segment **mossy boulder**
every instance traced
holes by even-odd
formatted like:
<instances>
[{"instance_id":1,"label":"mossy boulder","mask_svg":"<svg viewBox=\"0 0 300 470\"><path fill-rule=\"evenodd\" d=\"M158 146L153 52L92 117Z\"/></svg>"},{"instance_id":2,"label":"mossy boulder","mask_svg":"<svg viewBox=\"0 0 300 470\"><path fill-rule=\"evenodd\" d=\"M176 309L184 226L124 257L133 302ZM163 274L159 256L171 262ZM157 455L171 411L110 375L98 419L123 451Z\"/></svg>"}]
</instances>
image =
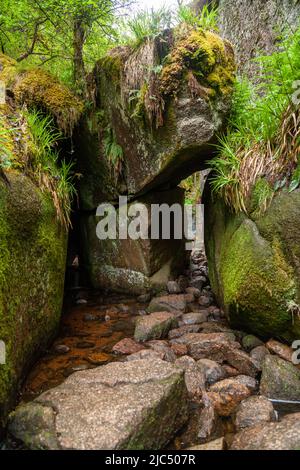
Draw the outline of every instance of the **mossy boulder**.
<instances>
[{"instance_id":1,"label":"mossy boulder","mask_svg":"<svg viewBox=\"0 0 300 470\"><path fill-rule=\"evenodd\" d=\"M52 116L55 120L56 124L65 135L71 135L75 125L77 124L84 108L83 102L46 70L40 68L28 69L23 69L12 59L0 53L0 80L4 81L8 90L9 90L15 101L16 105L23 105L25 102L27 106L41 109Z\"/></svg>"},{"instance_id":2,"label":"mossy boulder","mask_svg":"<svg viewBox=\"0 0 300 470\"><path fill-rule=\"evenodd\" d=\"M266 338L273 336L288 340L299 338L300 332L299 306L300 298L300 189L290 193L283 191L275 196L269 208L263 213L255 211L247 217L244 213L234 214L219 197L212 195L208 182L206 186L204 199L205 207L205 243L211 283L218 300L223 307L232 325L238 328Z\"/></svg>"},{"instance_id":3,"label":"mossy boulder","mask_svg":"<svg viewBox=\"0 0 300 470\"><path fill-rule=\"evenodd\" d=\"M93 214L81 214L81 220L82 246L83 252L82 262L94 288L105 288L116 291L134 294L141 294L150 290L158 291L166 286L167 281L185 265L185 239L160 239L151 239L151 204L160 205L164 203L171 205L178 204L183 211L184 197L184 189L176 188L172 190L150 193L128 204L128 213L133 209L133 204L143 204L147 211L147 221L150 229L145 234L148 238L133 239L129 237L122 239L118 236L119 232L120 209L116 206L116 239L99 239L97 235L97 226L104 218ZM128 217L128 225L134 221L134 217ZM170 234L172 238L172 221Z\"/></svg>"},{"instance_id":4,"label":"mossy boulder","mask_svg":"<svg viewBox=\"0 0 300 470\"><path fill-rule=\"evenodd\" d=\"M4 425L7 414L14 402L20 384L31 363L46 346L56 331L59 323L63 296L67 235L57 220L56 212L50 196L40 191L29 178L11 170L9 174L10 187L0 181L0 340L5 343L6 351L6 363L0 365L0 427Z\"/></svg>"},{"instance_id":5,"label":"mossy boulder","mask_svg":"<svg viewBox=\"0 0 300 470\"><path fill-rule=\"evenodd\" d=\"M114 198L120 193L138 195L166 183L174 186L191 173L204 167L214 149L209 145L215 141L215 134L222 129L231 103L231 97L235 76L235 67L233 49L228 41L224 41L215 33L182 26L173 31L167 30L155 39L146 41L137 49L121 47L115 49L97 63L91 78L94 106L77 134L79 170L84 176L81 180L81 200L83 209L94 209L100 202Z\"/></svg>"}]
</instances>

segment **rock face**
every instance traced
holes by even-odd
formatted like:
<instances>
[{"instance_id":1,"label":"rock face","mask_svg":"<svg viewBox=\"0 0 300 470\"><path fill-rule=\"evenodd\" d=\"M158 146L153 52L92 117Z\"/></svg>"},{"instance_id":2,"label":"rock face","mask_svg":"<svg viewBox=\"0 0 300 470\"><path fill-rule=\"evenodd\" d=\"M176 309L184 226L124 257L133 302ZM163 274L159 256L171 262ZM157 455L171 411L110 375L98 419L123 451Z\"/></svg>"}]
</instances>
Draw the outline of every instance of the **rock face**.
<instances>
[{"instance_id":1,"label":"rock face","mask_svg":"<svg viewBox=\"0 0 300 470\"><path fill-rule=\"evenodd\" d=\"M210 278L213 290L233 325L264 337L277 336L288 339L300 338L300 325L299 316L293 312L293 308L297 310L297 306L300 302L300 189L291 193L283 192L277 195L266 212L262 215L252 215L248 217L243 214L234 215L220 199L212 198L207 184L205 197L206 243L206 251L208 259Z\"/></svg>"},{"instance_id":2,"label":"rock face","mask_svg":"<svg viewBox=\"0 0 300 470\"><path fill-rule=\"evenodd\" d=\"M92 112L89 124L90 133L86 128L82 130L87 137L81 138L79 143L84 146L84 158L81 162L82 172L86 177L81 180L81 197L83 208L94 209L100 202L109 200L121 193L136 194L171 180L174 187L183 178L202 166L207 158L208 145L213 139L216 132L222 128L224 118L229 108L235 69L233 50L229 42L224 41L215 34L209 31L201 33L187 27L174 33L168 30L154 40L147 41L136 50L132 50L128 47L117 48L98 62L93 74L96 97L95 102L96 110ZM113 141L119 146L121 167L111 167L108 144ZM90 142L92 147L85 145Z\"/></svg>"},{"instance_id":3,"label":"rock face","mask_svg":"<svg viewBox=\"0 0 300 470\"><path fill-rule=\"evenodd\" d=\"M260 392L261 394L273 399L300 400L300 370L290 363L276 356L271 355L267 355L262 366L262 374L260 386Z\"/></svg>"},{"instance_id":4,"label":"rock face","mask_svg":"<svg viewBox=\"0 0 300 470\"><path fill-rule=\"evenodd\" d=\"M19 406L10 417L9 430L11 434L22 441L29 449L76 449L80 450L141 449L158 449L167 444L174 434L185 423L187 416L186 390L182 371L166 362L157 360L142 360L123 363L114 363L94 369L73 374L61 385L44 393L31 403ZM48 433L44 432L46 423Z\"/></svg>"},{"instance_id":5,"label":"rock face","mask_svg":"<svg viewBox=\"0 0 300 470\"><path fill-rule=\"evenodd\" d=\"M96 208L103 202L117 203L119 195L128 196L131 201L148 204L175 203L183 205L183 191L175 188L183 178L204 167L213 150L210 145L215 139L216 133L222 129L230 106L235 70L234 55L231 45L212 32L198 32L188 27L182 28L175 33L169 30L153 40L147 40L137 49L133 50L128 47L118 47L100 60L91 76L91 93L94 98L94 107L75 137L78 156L78 172L84 176L80 180L80 197L82 213L83 253L83 263L94 286L140 293L167 282L176 270L178 260L182 263L184 259L181 240L105 240L96 239Z\"/></svg>"},{"instance_id":6,"label":"rock face","mask_svg":"<svg viewBox=\"0 0 300 470\"><path fill-rule=\"evenodd\" d=\"M129 237L121 240L118 236L114 239L100 240L97 235L97 228L102 218L89 213L81 217L81 230L83 242L83 263L89 275L89 279L94 288L106 288L124 293L129 291L133 294L142 294L152 289L158 289L165 285L172 274L182 268L185 262L185 252L184 239L151 239L151 204L161 205L165 203L171 206L176 203L181 211L184 203L184 189L176 188L168 191L157 191L142 197L128 205L128 212L138 207L138 204L143 204L147 210L146 220L149 221L149 232L144 233L142 238L135 240ZM120 209L117 209L116 216L117 227L119 227ZM170 222L170 232L172 235L172 222Z\"/></svg>"},{"instance_id":7,"label":"rock face","mask_svg":"<svg viewBox=\"0 0 300 470\"><path fill-rule=\"evenodd\" d=\"M171 328L177 326L177 320L175 316L171 313L167 312L157 312L137 319L134 335L135 341L145 341L153 339L159 339L165 337L168 333Z\"/></svg>"},{"instance_id":8,"label":"rock face","mask_svg":"<svg viewBox=\"0 0 300 470\"><path fill-rule=\"evenodd\" d=\"M230 450L299 450L300 446L300 413L295 413L284 417L280 423L271 423L263 424L248 428L235 435L233 442L231 446Z\"/></svg>"},{"instance_id":9,"label":"rock face","mask_svg":"<svg viewBox=\"0 0 300 470\"><path fill-rule=\"evenodd\" d=\"M9 188L0 181L0 338L6 345L6 363L0 366L0 415L2 419L0 427L6 417L8 410L13 403L18 384L36 355L45 348L58 327L61 311L63 295L66 254L66 233L56 220L56 212L49 196L43 193L25 176L15 173L9 173L10 184Z\"/></svg>"},{"instance_id":10,"label":"rock face","mask_svg":"<svg viewBox=\"0 0 300 470\"><path fill-rule=\"evenodd\" d=\"M300 13L300 6L299 2L292 0L250 0L219 0L219 11L220 13L219 24L221 35L227 38L235 47L237 62L240 71L247 74L251 78L254 70L257 70L257 65L252 59L260 55L262 51L265 53L272 53L276 48L277 38L287 25L291 30L298 25Z\"/></svg>"}]
</instances>

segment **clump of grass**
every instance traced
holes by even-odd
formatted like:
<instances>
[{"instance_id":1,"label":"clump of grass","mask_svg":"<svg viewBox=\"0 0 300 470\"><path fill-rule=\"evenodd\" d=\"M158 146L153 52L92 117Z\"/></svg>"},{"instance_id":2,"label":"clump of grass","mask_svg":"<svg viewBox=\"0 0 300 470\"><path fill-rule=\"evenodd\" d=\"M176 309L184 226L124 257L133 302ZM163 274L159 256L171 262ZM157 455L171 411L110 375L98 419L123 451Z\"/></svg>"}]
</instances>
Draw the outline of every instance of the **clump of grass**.
<instances>
[{"instance_id":1,"label":"clump of grass","mask_svg":"<svg viewBox=\"0 0 300 470\"><path fill-rule=\"evenodd\" d=\"M152 8L149 10L138 11L134 16L121 25L121 35L123 36L120 41L121 43L128 44L134 48L138 48L148 39L152 39L156 37L165 29L170 28L172 21L172 15L170 10L165 7L162 7L156 10Z\"/></svg>"},{"instance_id":2,"label":"clump of grass","mask_svg":"<svg viewBox=\"0 0 300 470\"><path fill-rule=\"evenodd\" d=\"M179 23L184 23L194 27L213 30L218 32L218 27L217 23L218 19L218 8L216 3L213 2L209 5L204 5L198 15L187 5L179 5L177 13L176 18Z\"/></svg>"},{"instance_id":3,"label":"clump of grass","mask_svg":"<svg viewBox=\"0 0 300 470\"><path fill-rule=\"evenodd\" d=\"M60 159L57 149L57 143L62 138L62 134L54 129L53 120L49 116L45 116L38 111L26 112L26 119L30 138L27 149L28 153L28 166L27 171L38 183L39 187L50 192L57 213L57 217L66 228L71 224L70 217L72 200L76 193L72 175L73 163L68 163Z\"/></svg>"},{"instance_id":4,"label":"clump of grass","mask_svg":"<svg viewBox=\"0 0 300 470\"><path fill-rule=\"evenodd\" d=\"M293 103L294 83L300 79L300 56L299 52L300 36L300 29L282 41L279 51L267 56L258 59L261 64L260 79L260 85L256 86L246 80L237 80L233 100L233 109L229 124L230 128L227 135L220 137L218 147L219 155L210 163L215 172L212 180L213 190L222 194L226 203L236 211L248 212L252 193L258 180L264 178L268 184L269 189L266 201L271 201L270 190L274 194L278 189L287 188L294 189L299 186L300 181L298 167L298 160L300 149L300 114L299 105ZM261 204L266 208L268 204Z\"/></svg>"},{"instance_id":5,"label":"clump of grass","mask_svg":"<svg viewBox=\"0 0 300 470\"><path fill-rule=\"evenodd\" d=\"M105 155L109 163L115 182L117 183L122 172L123 164L123 150L121 146L117 143L115 133L111 127L106 127L103 142Z\"/></svg>"}]
</instances>

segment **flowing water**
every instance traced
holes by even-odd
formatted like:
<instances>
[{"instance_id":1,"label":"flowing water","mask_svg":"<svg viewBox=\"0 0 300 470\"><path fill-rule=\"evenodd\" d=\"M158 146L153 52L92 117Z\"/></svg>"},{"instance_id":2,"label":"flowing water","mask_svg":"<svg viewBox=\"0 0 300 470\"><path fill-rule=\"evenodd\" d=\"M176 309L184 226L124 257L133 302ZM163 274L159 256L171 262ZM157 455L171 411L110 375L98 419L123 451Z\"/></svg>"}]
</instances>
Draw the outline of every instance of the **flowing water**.
<instances>
[{"instance_id":1,"label":"flowing water","mask_svg":"<svg viewBox=\"0 0 300 470\"><path fill-rule=\"evenodd\" d=\"M137 303L135 299L112 295L105 295L105 301L100 293L90 293L86 292L82 298L87 299L87 303L79 303L85 300L68 300L64 307L59 334L51 346L34 366L28 376L22 389L20 399L24 401L30 401L42 392L63 382L65 378L76 371L99 366L115 360L120 360L120 355L116 356L112 351L112 347L124 337L133 337L135 318L145 306Z\"/></svg>"}]
</instances>

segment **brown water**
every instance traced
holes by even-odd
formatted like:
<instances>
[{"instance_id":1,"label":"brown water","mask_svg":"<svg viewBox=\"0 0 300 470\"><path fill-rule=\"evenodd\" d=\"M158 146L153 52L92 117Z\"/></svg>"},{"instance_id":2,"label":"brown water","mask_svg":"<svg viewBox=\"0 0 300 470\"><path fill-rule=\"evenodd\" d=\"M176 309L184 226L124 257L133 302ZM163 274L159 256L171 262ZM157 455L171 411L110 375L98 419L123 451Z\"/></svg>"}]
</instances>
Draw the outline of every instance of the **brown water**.
<instances>
[{"instance_id":1,"label":"brown water","mask_svg":"<svg viewBox=\"0 0 300 470\"><path fill-rule=\"evenodd\" d=\"M68 301L68 305L64 307L59 335L46 353L35 365L28 376L21 392L21 400L30 401L44 391L58 385L63 382L65 378L76 371L102 365L115 360L119 360L121 356L116 356L112 351L113 346L123 338L133 336L135 319L139 311L146 306L138 303L134 299L115 296L106 296L105 301L99 293L86 294L82 296L87 300L87 304L78 304ZM57 347L63 345L70 349L66 352L58 352Z\"/></svg>"}]
</instances>

